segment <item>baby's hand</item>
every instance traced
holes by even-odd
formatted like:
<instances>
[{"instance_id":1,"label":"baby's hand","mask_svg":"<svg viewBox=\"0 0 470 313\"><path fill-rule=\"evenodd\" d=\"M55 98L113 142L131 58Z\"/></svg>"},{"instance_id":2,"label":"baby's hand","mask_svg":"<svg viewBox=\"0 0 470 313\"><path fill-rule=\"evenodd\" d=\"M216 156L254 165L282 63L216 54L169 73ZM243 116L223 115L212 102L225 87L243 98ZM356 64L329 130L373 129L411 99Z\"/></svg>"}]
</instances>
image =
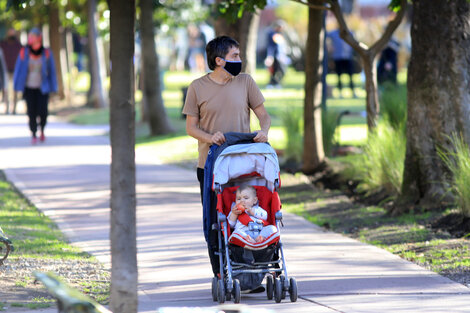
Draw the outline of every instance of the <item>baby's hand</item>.
<instances>
[{"instance_id":1,"label":"baby's hand","mask_svg":"<svg viewBox=\"0 0 470 313\"><path fill-rule=\"evenodd\" d=\"M245 207L241 204L237 204L236 207L241 213L245 212Z\"/></svg>"},{"instance_id":2,"label":"baby's hand","mask_svg":"<svg viewBox=\"0 0 470 313\"><path fill-rule=\"evenodd\" d=\"M261 242L265 240L266 239L262 236L260 235L254 240L257 242Z\"/></svg>"},{"instance_id":3,"label":"baby's hand","mask_svg":"<svg viewBox=\"0 0 470 313\"><path fill-rule=\"evenodd\" d=\"M232 207L232 213L238 215L242 214L245 210L245 209L242 204L237 204Z\"/></svg>"}]
</instances>

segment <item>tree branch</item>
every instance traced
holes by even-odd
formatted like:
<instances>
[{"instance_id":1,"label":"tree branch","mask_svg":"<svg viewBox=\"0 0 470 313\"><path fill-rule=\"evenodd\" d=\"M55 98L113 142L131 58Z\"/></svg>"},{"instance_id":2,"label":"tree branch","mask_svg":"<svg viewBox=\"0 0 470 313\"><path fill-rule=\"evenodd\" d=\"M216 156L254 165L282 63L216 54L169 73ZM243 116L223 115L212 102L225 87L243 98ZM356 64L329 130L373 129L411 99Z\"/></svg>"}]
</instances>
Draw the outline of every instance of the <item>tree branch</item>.
<instances>
[{"instance_id":1,"label":"tree branch","mask_svg":"<svg viewBox=\"0 0 470 313\"><path fill-rule=\"evenodd\" d=\"M392 35L396 29L397 29L401 22L405 14L407 7L407 0L401 0L400 7L400 9L395 16L394 19L389 22L386 28L384 33L380 39L371 46L370 50L374 53L379 53L389 41Z\"/></svg>"},{"instance_id":2,"label":"tree branch","mask_svg":"<svg viewBox=\"0 0 470 313\"><path fill-rule=\"evenodd\" d=\"M331 11L334 15L338 23L340 31L340 37L345 41L356 51L361 54L367 52L368 46L361 42L358 42L351 33L344 19L343 13L341 8L337 0L325 0L330 6Z\"/></svg>"}]
</instances>

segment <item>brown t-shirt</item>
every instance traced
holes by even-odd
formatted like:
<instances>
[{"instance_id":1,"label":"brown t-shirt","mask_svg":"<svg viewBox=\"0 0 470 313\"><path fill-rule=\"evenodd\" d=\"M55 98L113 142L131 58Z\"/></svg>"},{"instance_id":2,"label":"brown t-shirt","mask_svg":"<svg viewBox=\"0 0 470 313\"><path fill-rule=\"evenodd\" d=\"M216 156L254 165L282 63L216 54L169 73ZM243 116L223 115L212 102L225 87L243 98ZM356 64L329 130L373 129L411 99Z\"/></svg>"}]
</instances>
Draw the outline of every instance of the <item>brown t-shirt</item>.
<instances>
[{"instance_id":1,"label":"brown t-shirt","mask_svg":"<svg viewBox=\"0 0 470 313\"><path fill-rule=\"evenodd\" d=\"M213 81L208 74L192 82L188 89L185 104L182 113L199 118L199 128L208 133L213 134L218 131L223 133L230 132L239 132L250 133L250 108L253 109L264 103L265 100L260 90L251 76L243 73L231 78L226 84L219 84ZM211 144L198 141L198 150L199 154L198 167L203 169L206 160L208 151Z\"/></svg>"}]
</instances>

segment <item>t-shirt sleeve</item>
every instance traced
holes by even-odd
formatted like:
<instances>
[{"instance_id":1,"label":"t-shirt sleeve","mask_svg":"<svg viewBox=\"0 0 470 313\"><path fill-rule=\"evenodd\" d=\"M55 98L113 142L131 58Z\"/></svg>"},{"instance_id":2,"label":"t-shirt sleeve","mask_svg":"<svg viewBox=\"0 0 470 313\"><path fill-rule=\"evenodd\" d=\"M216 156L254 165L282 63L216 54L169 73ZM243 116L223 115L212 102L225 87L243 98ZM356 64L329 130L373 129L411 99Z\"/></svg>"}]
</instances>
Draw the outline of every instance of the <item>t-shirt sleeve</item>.
<instances>
[{"instance_id":1,"label":"t-shirt sleeve","mask_svg":"<svg viewBox=\"0 0 470 313\"><path fill-rule=\"evenodd\" d=\"M190 84L187 91L186 98L183 109L182 113L188 115L195 116L199 116L199 109L197 103L197 95L193 84Z\"/></svg>"},{"instance_id":2,"label":"t-shirt sleeve","mask_svg":"<svg viewBox=\"0 0 470 313\"><path fill-rule=\"evenodd\" d=\"M265 99L256 83L252 77L248 75L247 81L248 99L249 105L251 109L254 109L265 102Z\"/></svg>"}]
</instances>

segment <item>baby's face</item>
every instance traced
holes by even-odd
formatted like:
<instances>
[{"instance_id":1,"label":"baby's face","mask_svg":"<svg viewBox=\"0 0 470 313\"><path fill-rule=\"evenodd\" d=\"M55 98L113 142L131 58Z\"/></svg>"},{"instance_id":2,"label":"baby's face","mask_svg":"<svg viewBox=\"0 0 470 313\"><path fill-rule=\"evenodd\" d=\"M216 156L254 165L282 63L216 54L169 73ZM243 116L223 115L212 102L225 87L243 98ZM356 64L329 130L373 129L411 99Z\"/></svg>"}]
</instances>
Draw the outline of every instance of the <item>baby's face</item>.
<instances>
[{"instance_id":1,"label":"baby's face","mask_svg":"<svg viewBox=\"0 0 470 313\"><path fill-rule=\"evenodd\" d=\"M245 208L249 208L253 207L256 203L257 201L257 197L253 193L251 190L244 190L240 192L237 191L236 196L236 204L242 204Z\"/></svg>"}]
</instances>

